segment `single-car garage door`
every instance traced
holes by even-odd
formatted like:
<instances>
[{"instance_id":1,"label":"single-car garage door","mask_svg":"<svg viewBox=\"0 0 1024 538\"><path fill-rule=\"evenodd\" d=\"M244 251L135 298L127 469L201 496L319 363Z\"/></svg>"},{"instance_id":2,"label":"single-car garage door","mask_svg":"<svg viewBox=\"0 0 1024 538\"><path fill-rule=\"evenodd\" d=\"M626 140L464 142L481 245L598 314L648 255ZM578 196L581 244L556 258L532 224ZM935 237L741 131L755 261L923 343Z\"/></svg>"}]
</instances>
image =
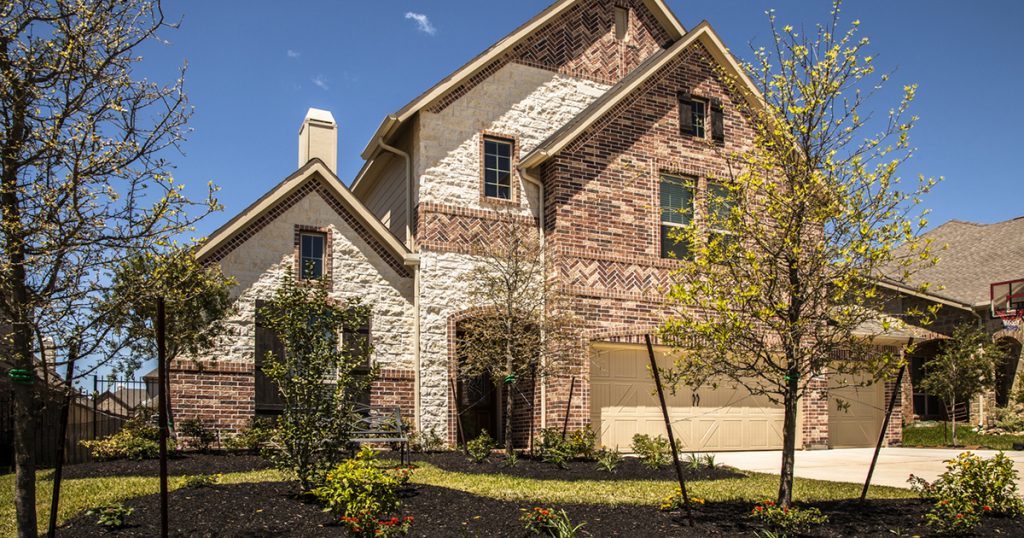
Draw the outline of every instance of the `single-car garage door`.
<instances>
[{"instance_id":1,"label":"single-car garage door","mask_svg":"<svg viewBox=\"0 0 1024 538\"><path fill-rule=\"evenodd\" d=\"M745 388L722 384L717 389L703 388L695 394L685 387L679 387L675 395L665 392L674 432L686 450L703 451L781 449L784 416L783 409L770 403L763 397L752 397ZM648 368L649 358L644 346L616 346L596 343L591 349L591 421L603 446L628 451L634 434L665 435L664 421ZM671 365L671 358L665 350L658 350L658 363L663 367Z\"/></svg>"},{"instance_id":2,"label":"single-car garage door","mask_svg":"<svg viewBox=\"0 0 1024 538\"><path fill-rule=\"evenodd\" d=\"M832 448L873 447L877 442L884 417L885 408L884 389L883 383L876 383L868 386L855 386L840 388L830 388L829 409L829 443ZM839 405L848 405L845 411Z\"/></svg>"}]
</instances>

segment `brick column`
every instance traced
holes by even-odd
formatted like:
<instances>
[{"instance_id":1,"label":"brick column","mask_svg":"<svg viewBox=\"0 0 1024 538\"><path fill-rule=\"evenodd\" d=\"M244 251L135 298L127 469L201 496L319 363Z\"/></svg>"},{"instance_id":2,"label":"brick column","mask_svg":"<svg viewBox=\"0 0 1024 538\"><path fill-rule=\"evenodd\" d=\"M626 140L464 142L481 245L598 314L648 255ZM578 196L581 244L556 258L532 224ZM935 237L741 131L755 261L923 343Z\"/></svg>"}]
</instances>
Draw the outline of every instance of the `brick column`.
<instances>
[{"instance_id":1,"label":"brick column","mask_svg":"<svg viewBox=\"0 0 1024 538\"><path fill-rule=\"evenodd\" d=\"M803 449L827 448L829 440L828 424L829 420L828 379L826 375L820 375L810 381L807 394L801 400L803 419L802 429L803 435Z\"/></svg>"}]
</instances>

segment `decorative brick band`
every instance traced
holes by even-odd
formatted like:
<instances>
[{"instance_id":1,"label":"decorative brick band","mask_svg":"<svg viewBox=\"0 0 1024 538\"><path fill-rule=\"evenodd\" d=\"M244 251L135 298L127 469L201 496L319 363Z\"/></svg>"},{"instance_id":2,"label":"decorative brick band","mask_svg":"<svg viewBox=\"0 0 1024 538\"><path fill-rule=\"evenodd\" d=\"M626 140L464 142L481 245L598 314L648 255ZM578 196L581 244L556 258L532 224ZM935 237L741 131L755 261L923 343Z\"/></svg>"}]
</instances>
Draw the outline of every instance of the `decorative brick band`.
<instances>
[{"instance_id":1,"label":"decorative brick band","mask_svg":"<svg viewBox=\"0 0 1024 538\"><path fill-rule=\"evenodd\" d=\"M207 256L207 263L214 263L219 261L280 216L307 195L316 192L326 202L359 237L393 269L402 277L411 277L408 268L377 240L375 236L366 228L360 220L350 213L323 182L324 180L318 175L309 179L293 192L281 200L269 210L255 219L222 246Z\"/></svg>"},{"instance_id":2,"label":"decorative brick band","mask_svg":"<svg viewBox=\"0 0 1024 538\"><path fill-rule=\"evenodd\" d=\"M472 209L433 203L421 203L418 208L418 243L421 248L439 252L450 252L471 254L481 246L491 242L496 237L509 233L507 229L510 224L510 219L519 224L533 227L536 220L529 216L516 216L500 215L493 211Z\"/></svg>"}]
</instances>

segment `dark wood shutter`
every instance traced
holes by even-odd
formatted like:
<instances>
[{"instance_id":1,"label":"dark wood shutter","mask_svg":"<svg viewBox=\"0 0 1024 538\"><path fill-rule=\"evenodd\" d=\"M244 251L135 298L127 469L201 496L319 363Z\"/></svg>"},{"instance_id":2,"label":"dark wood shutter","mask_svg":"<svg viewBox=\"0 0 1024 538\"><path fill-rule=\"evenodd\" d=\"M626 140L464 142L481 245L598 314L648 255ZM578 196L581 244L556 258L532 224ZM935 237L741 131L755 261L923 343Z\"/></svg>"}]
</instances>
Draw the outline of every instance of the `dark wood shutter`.
<instances>
[{"instance_id":1,"label":"dark wood shutter","mask_svg":"<svg viewBox=\"0 0 1024 538\"><path fill-rule=\"evenodd\" d=\"M712 107L711 111L712 121L712 137L715 142L724 142L725 137L724 130L724 117L722 105L716 103Z\"/></svg>"},{"instance_id":2,"label":"dark wood shutter","mask_svg":"<svg viewBox=\"0 0 1024 538\"><path fill-rule=\"evenodd\" d=\"M370 353L367 352L372 344L371 335L372 318L368 315L364 323L354 330L346 329L343 335L343 344L350 353L357 354L362 354L362 360L359 366L354 369L352 373L356 376L365 376L369 374L371 369L370 358ZM357 395L356 402L371 405L370 390ZM355 316L354 311L350 310L348 315Z\"/></svg>"},{"instance_id":3,"label":"dark wood shutter","mask_svg":"<svg viewBox=\"0 0 1024 538\"><path fill-rule=\"evenodd\" d=\"M283 410L284 406L284 400L274 382L262 371L262 367L270 353L279 359L284 359L284 347L283 343L272 330L265 326L261 312L266 306L266 301L256 300L255 334L255 403L256 411L275 412Z\"/></svg>"},{"instance_id":4,"label":"dark wood shutter","mask_svg":"<svg viewBox=\"0 0 1024 538\"><path fill-rule=\"evenodd\" d=\"M682 135L695 136L695 127L693 123L693 102L686 98L681 96L679 110L680 122L680 129Z\"/></svg>"}]
</instances>

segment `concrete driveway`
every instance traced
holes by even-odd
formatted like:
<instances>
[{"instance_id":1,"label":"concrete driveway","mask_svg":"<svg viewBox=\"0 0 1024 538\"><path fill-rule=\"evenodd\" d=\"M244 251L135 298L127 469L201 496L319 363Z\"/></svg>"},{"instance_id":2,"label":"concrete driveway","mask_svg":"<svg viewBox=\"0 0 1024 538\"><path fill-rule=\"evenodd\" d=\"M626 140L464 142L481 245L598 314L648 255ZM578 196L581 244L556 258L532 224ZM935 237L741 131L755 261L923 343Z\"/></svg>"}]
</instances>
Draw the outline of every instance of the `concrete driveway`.
<instances>
[{"instance_id":1,"label":"concrete driveway","mask_svg":"<svg viewBox=\"0 0 1024 538\"><path fill-rule=\"evenodd\" d=\"M883 485L904 488L909 488L907 481L910 473L932 481L945 471L945 461L954 458L964 450L912 448L882 448L872 480L872 485ZM864 483L874 449L868 448L796 451L795 475L799 477L841 482ZM715 461L743 470L766 473L778 474L781 466L781 451L757 451L753 452L714 452ZM1024 452L1009 451L1004 453L1014 461L1016 470L1024 477ZM986 450L973 450L977 454L986 458L992 457L998 451Z\"/></svg>"}]
</instances>

